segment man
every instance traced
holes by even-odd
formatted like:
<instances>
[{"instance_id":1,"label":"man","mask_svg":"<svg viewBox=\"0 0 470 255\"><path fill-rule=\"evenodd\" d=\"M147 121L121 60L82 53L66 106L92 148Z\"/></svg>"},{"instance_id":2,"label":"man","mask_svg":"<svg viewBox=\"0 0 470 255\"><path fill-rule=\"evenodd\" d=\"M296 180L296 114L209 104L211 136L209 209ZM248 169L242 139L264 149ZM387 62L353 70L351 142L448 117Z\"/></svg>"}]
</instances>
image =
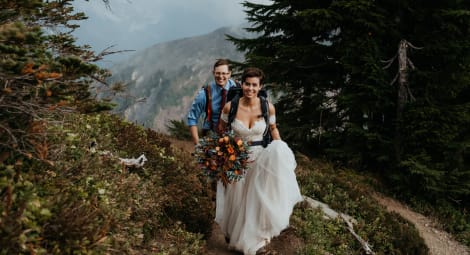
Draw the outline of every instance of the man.
<instances>
[{"instance_id":1,"label":"man","mask_svg":"<svg viewBox=\"0 0 470 255\"><path fill-rule=\"evenodd\" d=\"M221 110L225 103L224 94L226 94L231 87L236 86L236 83L230 79L231 71L229 61L225 59L220 59L215 62L213 69L214 81L209 83L207 91L203 88L198 92L192 104L187 116L187 122L193 141L196 146L199 142L199 137L197 125L199 119L202 113L206 113L206 105L209 97L211 102L210 109L210 119L205 118L202 128L202 134L205 135L210 130L217 132L218 123ZM211 94L208 95L207 92Z\"/></svg>"}]
</instances>

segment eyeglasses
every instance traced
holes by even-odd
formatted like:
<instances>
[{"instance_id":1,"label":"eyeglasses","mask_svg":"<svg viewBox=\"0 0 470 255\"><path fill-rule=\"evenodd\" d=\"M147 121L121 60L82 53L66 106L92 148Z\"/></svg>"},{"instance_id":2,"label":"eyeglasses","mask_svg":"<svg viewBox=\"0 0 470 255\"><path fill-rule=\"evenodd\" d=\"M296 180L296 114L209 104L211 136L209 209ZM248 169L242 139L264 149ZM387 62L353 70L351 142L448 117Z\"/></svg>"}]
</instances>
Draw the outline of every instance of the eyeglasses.
<instances>
[{"instance_id":1,"label":"eyeglasses","mask_svg":"<svg viewBox=\"0 0 470 255\"><path fill-rule=\"evenodd\" d=\"M226 76L230 74L230 72L225 73L227 72L214 72L214 75L217 76Z\"/></svg>"}]
</instances>

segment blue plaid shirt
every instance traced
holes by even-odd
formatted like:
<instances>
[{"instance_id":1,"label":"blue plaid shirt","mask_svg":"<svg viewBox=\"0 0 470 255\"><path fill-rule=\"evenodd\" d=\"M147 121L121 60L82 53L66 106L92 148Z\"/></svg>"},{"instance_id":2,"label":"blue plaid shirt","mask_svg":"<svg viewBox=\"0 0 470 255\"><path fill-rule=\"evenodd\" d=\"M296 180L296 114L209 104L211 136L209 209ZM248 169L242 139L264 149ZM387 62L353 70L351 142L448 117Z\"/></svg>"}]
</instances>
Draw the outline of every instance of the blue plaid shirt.
<instances>
[{"instance_id":1,"label":"blue plaid shirt","mask_svg":"<svg viewBox=\"0 0 470 255\"><path fill-rule=\"evenodd\" d=\"M205 114L206 102L206 94L203 87L198 92L192 104L187 116L187 126L193 126L198 124L198 120L203 113ZM212 100L212 116L211 118L213 123L215 124L218 122L221 109L222 93L222 88L215 83L213 80L210 84ZM233 80L229 79L227 83L225 84L224 89L228 91L232 87L236 86L236 84ZM211 129L210 124L207 120L204 120L203 129Z\"/></svg>"}]
</instances>

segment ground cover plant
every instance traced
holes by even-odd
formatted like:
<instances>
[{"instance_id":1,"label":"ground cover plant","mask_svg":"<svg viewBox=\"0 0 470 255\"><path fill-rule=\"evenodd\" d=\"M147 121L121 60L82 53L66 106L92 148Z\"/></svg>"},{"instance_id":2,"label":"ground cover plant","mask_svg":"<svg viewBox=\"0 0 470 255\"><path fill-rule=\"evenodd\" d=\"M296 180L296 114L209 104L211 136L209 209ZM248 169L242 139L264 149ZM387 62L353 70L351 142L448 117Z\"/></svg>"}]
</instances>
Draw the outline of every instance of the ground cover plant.
<instances>
[{"instance_id":1,"label":"ground cover plant","mask_svg":"<svg viewBox=\"0 0 470 255\"><path fill-rule=\"evenodd\" d=\"M178 151L173 151L165 136L121 120L114 116L105 114L88 115L72 114L61 120L42 121L44 136L42 147L38 147L37 153L47 154L43 162L18 155L10 157L1 165L2 214L0 224L2 254L34 253L39 254L62 254L66 253L83 254L125 254L202 254L205 234L209 233L212 216L212 204L200 179L191 164L191 158L180 155ZM123 167L118 158L137 158L142 152L149 159L142 168Z\"/></svg>"},{"instance_id":2,"label":"ground cover plant","mask_svg":"<svg viewBox=\"0 0 470 255\"><path fill-rule=\"evenodd\" d=\"M371 195L379 184L375 179L360 175L348 169L338 169L331 163L317 159L313 159L303 156L298 156L298 166L297 175L303 194L325 203L335 210L353 217L358 222L354 226L356 233L368 242L375 254L428 254L428 249L419 235L414 225L394 213L389 213L374 200ZM300 254L365 254L360 244L347 229L346 224L340 219L325 221L323 212L318 209L314 210L302 204L295 210L292 221L299 234L304 239L306 246L299 251Z\"/></svg>"},{"instance_id":3,"label":"ground cover plant","mask_svg":"<svg viewBox=\"0 0 470 255\"><path fill-rule=\"evenodd\" d=\"M119 119L114 115L104 114L70 114L61 119L50 117L41 120L42 142L35 153L46 155L42 161L19 155L11 156L1 163L1 236L0 241L2 254L61 254L65 253L86 254L205 254L205 242L210 234L214 214L213 195L204 177L196 167L194 160L188 152L174 148L167 136ZM329 204L339 211L349 214L358 220L357 230L360 235L371 243L376 254L426 254L421 240L412 226L395 215L390 216L382 208L373 205L359 177L352 178L341 172L336 172L331 165L299 156L298 177L303 193ZM298 205L291 220L293 227L306 244L298 254L308 254L319 251L334 253L363 254L360 246L339 220L325 220L319 211ZM124 167L117 158L136 158L143 153L148 160L142 168Z\"/></svg>"}]
</instances>

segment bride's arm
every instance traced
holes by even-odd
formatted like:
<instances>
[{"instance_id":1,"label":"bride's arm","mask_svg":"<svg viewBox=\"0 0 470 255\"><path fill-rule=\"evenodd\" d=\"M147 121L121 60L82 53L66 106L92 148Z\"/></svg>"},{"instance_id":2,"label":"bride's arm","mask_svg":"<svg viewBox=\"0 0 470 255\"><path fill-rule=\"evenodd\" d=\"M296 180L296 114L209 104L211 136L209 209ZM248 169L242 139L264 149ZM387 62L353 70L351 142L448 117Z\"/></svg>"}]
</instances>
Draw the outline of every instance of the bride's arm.
<instances>
[{"instance_id":1,"label":"bride's arm","mask_svg":"<svg viewBox=\"0 0 470 255\"><path fill-rule=\"evenodd\" d=\"M271 103L269 103L269 126L272 138L274 139L272 140L281 140L280 133L279 135L279 130L277 129L276 122L275 108L273 104Z\"/></svg>"}]
</instances>

